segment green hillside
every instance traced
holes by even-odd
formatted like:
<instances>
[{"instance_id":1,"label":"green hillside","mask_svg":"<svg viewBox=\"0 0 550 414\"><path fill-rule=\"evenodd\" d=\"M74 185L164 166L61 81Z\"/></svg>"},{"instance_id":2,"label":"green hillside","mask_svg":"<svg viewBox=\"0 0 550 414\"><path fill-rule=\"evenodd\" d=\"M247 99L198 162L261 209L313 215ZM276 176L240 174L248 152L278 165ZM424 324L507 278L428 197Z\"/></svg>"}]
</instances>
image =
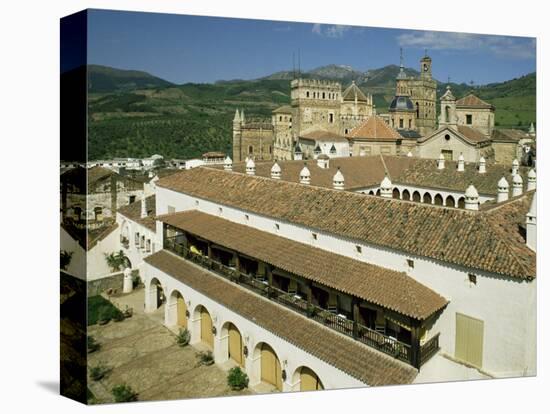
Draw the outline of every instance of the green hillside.
<instances>
[{"instance_id":1,"label":"green hillside","mask_svg":"<svg viewBox=\"0 0 550 414\"><path fill-rule=\"evenodd\" d=\"M117 91L124 91L133 90L137 88L164 87L172 85L170 82L154 76L146 72L131 70L124 70L98 65L88 65L88 88L90 93L101 93Z\"/></svg>"},{"instance_id":2,"label":"green hillside","mask_svg":"<svg viewBox=\"0 0 550 414\"><path fill-rule=\"evenodd\" d=\"M144 87L138 85L141 81L120 81L118 72L113 80L90 88L89 99L89 159L100 159L118 157L144 157L156 153L175 158L196 158L206 151L217 150L230 153L232 132L232 120L236 109L244 110L246 118L270 117L272 109L290 102L290 84L283 74L250 81L240 80L217 82L213 84L194 84L174 85L170 83ZM535 74L529 75L502 83L491 84L476 88L475 93L483 99L495 105L497 127L525 127L535 120ZM359 87L372 94L379 113L385 112L394 94L397 66L392 65L368 72ZM319 73L332 74L339 77L356 76L358 72L343 66L332 65ZM453 91L457 97L465 96L472 88L467 85L452 84ZM438 96L444 91L445 85L439 83ZM407 69L412 76L415 70ZM155 82L149 78L143 82ZM142 79L136 75L133 79Z\"/></svg>"}]
</instances>

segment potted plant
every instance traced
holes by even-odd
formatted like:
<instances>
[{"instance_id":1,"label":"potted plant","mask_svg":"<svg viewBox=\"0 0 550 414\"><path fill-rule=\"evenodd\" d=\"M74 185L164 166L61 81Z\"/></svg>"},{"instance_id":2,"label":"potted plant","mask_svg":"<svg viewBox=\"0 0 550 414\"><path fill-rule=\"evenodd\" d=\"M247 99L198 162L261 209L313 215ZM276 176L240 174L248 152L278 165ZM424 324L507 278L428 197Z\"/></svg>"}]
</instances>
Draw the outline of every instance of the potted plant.
<instances>
[{"instance_id":1,"label":"potted plant","mask_svg":"<svg viewBox=\"0 0 550 414\"><path fill-rule=\"evenodd\" d=\"M90 378L94 381L98 381L104 378L105 376L110 370L107 366L102 363L97 364L99 365L90 368Z\"/></svg>"},{"instance_id":2,"label":"potted plant","mask_svg":"<svg viewBox=\"0 0 550 414\"><path fill-rule=\"evenodd\" d=\"M88 353L91 353L96 351L100 349L100 344L96 341L94 337L90 335L91 336L87 336L87 345Z\"/></svg>"},{"instance_id":3,"label":"potted plant","mask_svg":"<svg viewBox=\"0 0 550 414\"><path fill-rule=\"evenodd\" d=\"M180 347L184 347L188 345L190 341L191 337L191 335L188 329L186 328L182 328L184 329L180 329L178 334L176 337L176 342Z\"/></svg>"},{"instance_id":4,"label":"potted plant","mask_svg":"<svg viewBox=\"0 0 550 414\"><path fill-rule=\"evenodd\" d=\"M128 385L123 384L113 387L111 391L116 403L117 402L126 402L137 401L138 394Z\"/></svg>"},{"instance_id":5,"label":"potted plant","mask_svg":"<svg viewBox=\"0 0 550 414\"><path fill-rule=\"evenodd\" d=\"M214 364L214 359L213 355L211 351L207 351L203 352L199 352L198 355L199 360L200 364L208 366Z\"/></svg>"},{"instance_id":6,"label":"potted plant","mask_svg":"<svg viewBox=\"0 0 550 414\"><path fill-rule=\"evenodd\" d=\"M248 387L249 379L246 373L242 371L240 367L235 367L230 369L228 373L227 380L228 385L231 389L236 391L241 390Z\"/></svg>"}]
</instances>

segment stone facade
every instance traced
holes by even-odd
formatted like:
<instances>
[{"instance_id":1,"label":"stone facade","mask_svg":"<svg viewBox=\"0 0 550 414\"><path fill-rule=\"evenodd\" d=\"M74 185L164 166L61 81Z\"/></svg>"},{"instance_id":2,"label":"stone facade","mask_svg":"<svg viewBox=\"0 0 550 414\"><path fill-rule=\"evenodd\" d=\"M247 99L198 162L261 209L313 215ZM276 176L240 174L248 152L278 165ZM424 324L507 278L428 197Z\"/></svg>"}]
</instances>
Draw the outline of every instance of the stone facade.
<instances>
[{"instance_id":1,"label":"stone facade","mask_svg":"<svg viewBox=\"0 0 550 414\"><path fill-rule=\"evenodd\" d=\"M244 161L248 156L260 160L268 160L273 158L274 133L274 127L272 123L265 119L254 119L246 121L243 110L240 114L237 110L233 122L233 160L236 162Z\"/></svg>"}]
</instances>

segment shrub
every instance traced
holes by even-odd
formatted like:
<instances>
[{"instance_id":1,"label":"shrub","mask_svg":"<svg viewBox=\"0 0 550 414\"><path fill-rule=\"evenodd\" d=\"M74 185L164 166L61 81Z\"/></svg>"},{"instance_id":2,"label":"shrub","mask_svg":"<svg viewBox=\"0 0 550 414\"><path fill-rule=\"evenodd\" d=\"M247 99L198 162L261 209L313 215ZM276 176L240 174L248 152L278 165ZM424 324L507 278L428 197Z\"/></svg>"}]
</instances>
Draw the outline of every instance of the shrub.
<instances>
[{"instance_id":1,"label":"shrub","mask_svg":"<svg viewBox=\"0 0 550 414\"><path fill-rule=\"evenodd\" d=\"M200 363L203 365L211 365L214 363L214 359L213 355L211 351L207 351L205 352L199 352L198 356L199 358Z\"/></svg>"},{"instance_id":2,"label":"shrub","mask_svg":"<svg viewBox=\"0 0 550 414\"><path fill-rule=\"evenodd\" d=\"M241 390L248 387L249 378L246 373L242 371L240 367L234 367L229 370L227 378L227 382L229 387L233 390Z\"/></svg>"},{"instance_id":3,"label":"shrub","mask_svg":"<svg viewBox=\"0 0 550 414\"><path fill-rule=\"evenodd\" d=\"M88 352L91 353L96 351L100 349L101 346L100 345L95 339L93 336L87 336L87 344Z\"/></svg>"},{"instance_id":4,"label":"shrub","mask_svg":"<svg viewBox=\"0 0 550 414\"><path fill-rule=\"evenodd\" d=\"M93 325L97 323L105 323L112 319L115 319L116 316L121 313L110 301L99 295L88 298L88 325Z\"/></svg>"},{"instance_id":5,"label":"shrub","mask_svg":"<svg viewBox=\"0 0 550 414\"><path fill-rule=\"evenodd\" d=\"M112 394L115 398L115 402L126 402L137 401L138 394L128 385L124 384L116 386L112 388Z\"/></svg>"},{"instance_id":6,"label":"shrub","mask_svg":"<svg viewBox=\"0 0 550 414\"><path fill-rule=\"evenodd\" d=\"M90 368L90 378L94 381L98 381L102 379L110 370L107 366L102 363L97 364L99 365Z\"/></svg>"},{"instance_id":7,"label":"shrub","mask_svg":"<svg viewBox=\"0 0 550 414\"><path fill-rule=\"evenodd\" d=\"M99 309L98 314L98 324L103 325L109 322L114 315L111 315L111 313L108 308L104 307L103 307Z\"/></svg>"},{"instance_id":8,"label":"shrub","mask_svg":"<svg viewBox=\"0 0 550 414\"><path fill-rule=\"evenodd\" d=\"M118 312L114 314L113 319L115 322L119 322L124 320L125 318L124 314L122 312Z\"/></svg>"},{"instance_id":9,"label":"shrub","mask_svg":"<svg viewBox=\"0 0 550 414\"><path fill-rule=\"evenodd\" d=\"M188 345L190 341L191 337L191 335L188 329L186 328L182 328L184 329L180 329L178 334L176 337L176 342L180 347L184 347Z\"/></svg>"}]
</instances>

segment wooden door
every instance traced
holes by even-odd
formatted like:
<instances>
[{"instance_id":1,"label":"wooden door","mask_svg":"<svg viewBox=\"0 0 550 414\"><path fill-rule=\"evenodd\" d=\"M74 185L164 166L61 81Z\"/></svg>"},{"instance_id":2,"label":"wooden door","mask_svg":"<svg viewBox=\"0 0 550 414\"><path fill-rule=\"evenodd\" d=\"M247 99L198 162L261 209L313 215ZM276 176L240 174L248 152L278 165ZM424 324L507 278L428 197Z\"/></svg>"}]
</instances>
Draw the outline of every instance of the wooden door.
<instances>
[{"instance_id":1,"label":"wooden door","mask_svg":"<svg viewBox=\"0 0 550 414\"><path fill-rule=\"evenodd\" d=\"M214 343L213 339L212 326L212 320L207 310L203 307L201 310L201 339L204 343L212 348Z\"/></svg>"},{"instance_id":2,"label":"wooden door","mask_svg":"<svg viewBox=\"0 0 550 414\"><path fill-rule=\"evenodd\" d=\"M268 344L263 344L261 351L261 380L274 386L277 390L282 391L282 380L281 367L278 358L272 348Z\"/></svg>"},{"instance_id":3,"label":"wooden door","mask_svg":"<svg viewBox=\"0 0 550 414\"><path fill-rule=\"evenodd\" d=\"M177 324L178 326L183 328L187 328L187 318L186 314L187 310L187 306L182 296L178 296L177 299Z\"/></svg>"},{"instance_id":4,"label":"wooden door","mask_svg":"<svg viewBox=\"0 0 550 414\"><path fill-rule=\"evenodd\" d=\"M323 390L324 388L321 382L315 372L308 368L307 367L303 367L300 372L300 391L304 391Z\"/></svg>"},{"instance_id":5,"label":"wooden door","mask_svg":"<svg viewBox=\"0 0 550 414\"><path fill-rule=\"evenodd\" d=\"M228 329L229 337L229 357L242 367L244 367L244 359L242 338L240 333L234 324L230 324Z\"/></svg>"},{"instance_id":6,"label":"wooden door","mask_svg":"<svg viewBox=\"0 0 550 414\"><path fill-rule=\"evenodd\" d=\"M456 315L455 355L456 358L479 368L482 368L483 352L484 321L477 319L458 313Z\"/></svg>"}]
</instances>

